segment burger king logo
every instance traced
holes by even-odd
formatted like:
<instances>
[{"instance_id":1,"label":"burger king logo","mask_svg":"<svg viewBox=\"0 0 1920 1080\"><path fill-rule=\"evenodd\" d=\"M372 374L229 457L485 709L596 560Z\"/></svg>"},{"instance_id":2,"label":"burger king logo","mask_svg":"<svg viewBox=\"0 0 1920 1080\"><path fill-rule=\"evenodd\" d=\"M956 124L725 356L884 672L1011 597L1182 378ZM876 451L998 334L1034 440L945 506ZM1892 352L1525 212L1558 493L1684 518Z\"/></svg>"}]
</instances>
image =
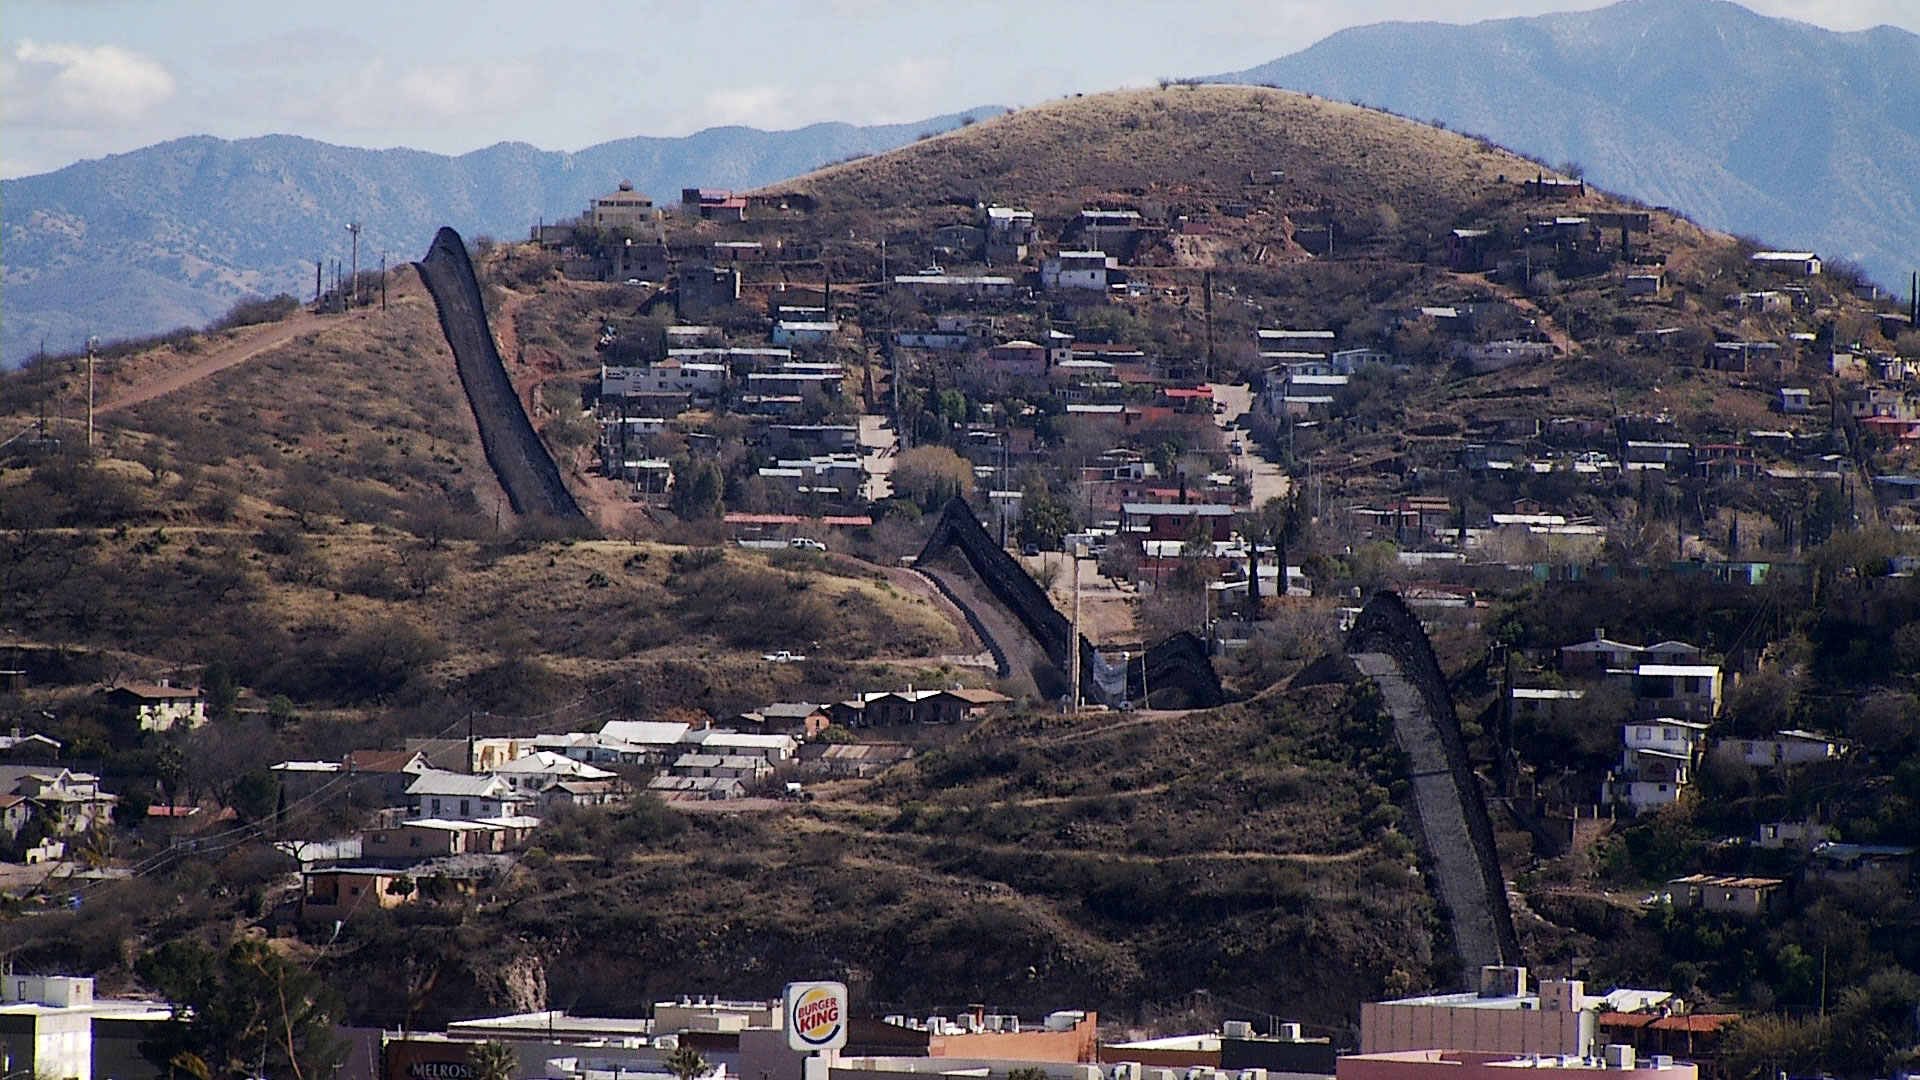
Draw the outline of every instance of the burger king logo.
<instances>
[{"instance_id":1,"label":"burger king logo","mask_svg":"<svg viewBox=\"0 0 1920 1080\"><path fill-rule=\"evenodd\" d=\"M844 1046L846 1041L847 991L843 984L836 983L801 983L788 986L787 1007L790 1047L803 1050L821 1050Z\"/></svg>"}]
</instances>

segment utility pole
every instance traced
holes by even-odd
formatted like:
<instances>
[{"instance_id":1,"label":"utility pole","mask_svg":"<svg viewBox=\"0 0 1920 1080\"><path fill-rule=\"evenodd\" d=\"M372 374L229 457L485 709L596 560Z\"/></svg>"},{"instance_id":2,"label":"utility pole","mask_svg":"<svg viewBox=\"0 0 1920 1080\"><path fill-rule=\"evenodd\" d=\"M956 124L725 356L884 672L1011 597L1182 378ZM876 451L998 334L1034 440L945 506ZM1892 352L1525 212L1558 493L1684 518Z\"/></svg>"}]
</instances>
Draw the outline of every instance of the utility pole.
<instances>
[{"instance_id":1,"label":"utility pole","mask_svg":"<svg viewBox=\"0 0 1920 1080\"><path fill-rule=\"evenodd\" d=\"M357 275L357 266L358 242L362 227L359 222L353 222L346 225L346 229L350 232L352 239L351 273L349 279L349 287L355 295L346 303L348 307L354 306L357 299L358 284Z\"/></svg>"},{"instance_id":2,"label":"utility pole","mask_svg":"<svg viewBox=\"0 0 1920 1080\"><path fill-rule=\"evenodd\" d=\"M316 270L315 277L314 303L317 309L320 303L323 287L323 260L316 259L315 266Z\"/></svg>"},{"instance_id":3,"label":"utility pole","mask_svg":"<svg viewBox=\"0 0 1920 1080\"><path fill-rule=\"evenodd\" d=\"M1210 379L1215 357L1215 345L1213 329L1213 315L1214 309L1212 283L1212 273L1210 269L1203 271L1203 309L1205 321L1206 349L1203 371L1203 382Z\"/></svg>"},{"instance_id":4,"label":"utility pole","mask_svg":"<svg viewBox=\"0 0 1920 1080\"><path fill-rule=\"evenodd\" d=\"M381 310L385 311L387 307L387 252L383 250L381 256L380 275L381 297Z\"/></svg>"},{"instance_id":5,"label":"utility pole","mask_svg":"<svg viewBox=\"0 0 1920 1080\"><path fill-rule=\"evenodd\" d=\"M94 407L96 346L99 340L97 336L90 336L87 340L87 445L90 451L94 445Z\"/></svg>"},{"instance_id":6,"label":"utility pole","mask_svg":"<svg viewBox=\"0 0 1920 1080\"><path fill-rule=\"evenodd\" d=\"M1070 696L1069 711L1075 715L1079 714L1081 702L1081 639L1080 624L1081 618L1079 560L1079 546L1077 541L1071 541L1067 553L1071 559L1070 566L1073 577L1072 622L1068 646L1070 669Z\"/></svg>"}]
</instances>

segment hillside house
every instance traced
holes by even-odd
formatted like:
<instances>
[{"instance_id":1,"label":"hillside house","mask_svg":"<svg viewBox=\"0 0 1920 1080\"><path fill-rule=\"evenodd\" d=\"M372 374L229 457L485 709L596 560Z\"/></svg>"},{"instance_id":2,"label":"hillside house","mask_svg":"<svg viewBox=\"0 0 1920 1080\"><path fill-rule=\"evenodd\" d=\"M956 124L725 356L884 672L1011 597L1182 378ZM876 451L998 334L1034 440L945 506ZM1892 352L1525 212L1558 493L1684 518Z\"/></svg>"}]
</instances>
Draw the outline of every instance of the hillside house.
<instances>
[{"instance_id":1,"label":"hillside house","mask_svg":"<svg viewBox=\"0 0 1920 1080\"><path fill-rule=\"evenodd\" d=\"M680 195L683 207L703 220L740 222L746 219L747 198L725 189L685 188Z\"/></svg>"},{"instance_id":2,"label":"hillside house","mask_svg":"<svg viewBox=\"0 0 1920 1080\"><path fill-rule=\"evenodd\" d=\"M762 734L726 731L712 728L689 730L682 740L683 747L696 748L702 752L730 755L753 755L762 757L777 765L792 758L799 744L792 735L773 733Z\"/></svg>"},{"instance_id":3,"label":"hillside house","mask_svg":"<svg viewBox=\"0 0 1920 1080\"><path fill-rule=\"evenodd\" d=\"M481 820L414 819L391 826L364 830L361 835L362 852L369 858L378 857L391 863L468 854L497 854L517 849L540 822L536 817Z\"/></svg>"},{"instance_id":4,"label":"hillside house","mask_svg":"<svg viewBox=\"0 0 1920 1080\"><path fill-rule=\"evenodd\" d=\"M1122 505L1121 531L1141 539L1183 541L1196 532L1206 540L1219 542L1231 540L1235 514L1232 507L1212 504L1179 504L1127 503Z\"/></svg>"},{"instance_id":5,"label":"hillside house","mask_svg":"<svg viewBox=\"0 0 1920 1080\"><path fill-rule=\"evenodd\" d=\"M1036 379L1046 378L1048 371L1049 350L1042 345L1026 340L1015 340L992 346L985 350L980 359L982 371L998 376Z\"/></svg>"},{"instance_id":6,"label":"hillside house","mask_svg":"<svg viewBox=\"0 0 1920 1080\"><path fill-rule=\"evenodd\" d=\"M0 818L4 818L8 835L14 835L31 820L40 820L51 836L70 836L108 825L119 796L101 790L99 777L91 773L41 766L0 766Z\"/></svg>"},{"instance_id":7,"label":"hillside house","mask_svg":"<svg viewBox=\"0 0 1920 1080\"><path fill-rule=\"evenodd\" d=\"M1801 821L1788 821L1765 823L1756 826L1755 845L1764 850L1808 851L1832 838L1833 832L1831 827L1810 819Z\"/></svg>"},{"instance_id":8,"label":"hillside house","mask_svg":"<svg viewBox=\"0 0 1920 1080\"><path fill-rule=\"evenodd\" d=\"M671 775L690 777L731 778L752 782L771 774L775 765L764 757L750 754L729 754L688 752L681 755L670 768Z\"/></svg>"},{"instance_id":9,"label":"hillside house","mask_svg":"<svg viewBox=\"0 0 1920 1080\"><path fill-rule=\"evenodd\" d=\"M677 278L676 301L676 316L683 320L700 321L718 310L740 302L741 275L737 267L716 267L705 265L682 266Z\"/></svg>"},{"instance_id":10,"label":"hillside house","mask_svg":"<svg viewBox=\"0 0 1920 1080\"><path fill-rule=\"evenodd\" d=\"M506 779L493 775L476 775L435 771L421 774L407 787L406 796L411 801L410 816L414 818L438 818L465 820L520 816L536 800L532 794L518 790Z\"/></svg>"},{"instance_id":11,"label":"hillside house","mask_svg":"<svg viewBox=\"0 0 1920 1080\"><path fill-rule=\"evenodd\" d=\"M1034 215L1028 210L995 205L981 208L977 216L979 222L985 229L985 257L989 264L1019 263L1025 260L1030 246L1037 238Z\"/></svg>"},{"instance_id":12,"label":"hillside house","mask_svg":"<svg viewBox=\"0 0 1920 1080\"><path fill-rule=\"evenodd\" d=\"M1256 346L1260 352L1288 352L1314 355L1324 358L1333 353L1336 337L1335 332L1329 329L1258 328L1255 335Z\"/></svg>"},{"instance_id":13,"label":"hillside house","mask_svg":"<svg viewBox=\"0 0 1920 1080\"><path fill-rule=\"evenodd\" d=\"M772 343L792 347L826 344L838 331L840 326L834 321L782 321L775 322L771 336Z\"/></svg>"},{"instance_id":14,"label":"hillside house","mask_svg":"<svg viewBox=\"0 0 1920 1080\"><path fill-rule=\"evenodd\" d=\"M912 746L890 743L857 743L853 744L810 744L801 748L800 761L810 769L834 778L869 778L914 756Z\"/></svg>"},{"instance_id":15,"label":"hillside house","mask_svg":"<svg viewBox=\"0 0 1920 1080\"><path fill-rule=\"evenodd\" d=\"M131 710L140 730L160 732L170 731L177 726L194 729L205 723L207 718L204 699L200 689L174 686L167 678L154 682L133 682L116 685L105 694L107 704L116 708Z\"/></svg>"},{"instance_id":16,"label":"hillside house","mask_svg":"<svg viewBox=\"0 0 1920 1080\"><path fill-rule=\"evenodd\" d=\"M1636 816L1672 804L1691 781L1693 768L1705 739L1706 724L1663 718L1650 723L1629 724L1622 728L1623 749L1620 764L1603 782L1600 801L1622 805Z\"/></svg>"},{"instance_id":17,"label":"hillside house","mask_svg":"<svg viewBox=\"0 0 1920 1080\"><path fill-rule=\"evenodd\" d=\"M537 794L563 780L604 780L613 778L616 774L606 769L552 751L536 750L531 753L491 766L487 771L493 775L505 780L517 791L530 794Z\"/></svg>"},{"instance_id":18,"label":"hillside house","mask_svg":"<svg viewBox=\"0 0 1920 1080\"><path fill-rule=\"evenodd\" d=\"M1098 250L1063 251L1043 261L1041 273L1041 286L1049 291L1074 289L1106 292L1110 281L1109 269L1117 266L1117 260L1110 259L1105 252Z\"/></svg>"},{"instance_id":19,"label":"hillside house","mask_svg":"<svg viewBox=\"0 0 1920 1080\"><path fill-rule=\"evenodd\" d=\"M639 281L659 283L665 281L671 272L671 256L665 244L638 242L627 238L621 244L604 247L604 279L615 281Z\"/></svg>"},{"instance_id":20,"label":"hillside house","mask_svg":"<svg viewBox=\"0 0 1920 1080\"><path fill-rule=\"evenodd\" d=\"M1811 389L1802 387L1781 387L1778 392L1777 408L1784 414L1793 415L1807 414L1811 409Z\"/></svg>"},{"instance_id":21,"label":"hillside house","mask_svg":"<svg viewBox=\"0 0 1920 1080\"><path fill-rule=\"evenodd\" d=\"M1014 297L1019 291L1019 280L1013 277L1000 275L965 275L940 273L936 274L898 275L893 278L894 286L904 288L916 295L931 300L973 300Z\"/></svg>"},{"instance_id":22,"label":"hillside house","mask_svg":"<svg viewBox=\"0 0 1920 1080\"><path fill-rule=\"evenodd\" d=\"M416 899L418 890L399 884L404 880L411 884L411 877L405 869L374 867L336 867L305 872L298 917L304 922L321 923L345 920L364 908L391 908Z\"/></svg>"},{"instance_id":23,"label":"hillside house","mask_svg":"<svg viewBox=\"0 0 1920 1080\"><path fill-rule=\"evenodd\" d=\"M1483 271L1490 267L1490 259L1496 248L1497 239L1490 229L1454 229L1446 237L1446 250L1448 267L1453 270L1468 273Z\"/></svg>"},{"instance_id":24,"label":"hillside house","mask_svg":"<svg viewBox=\"0 0 1920 1080\"><path fill-rule=\"evenodd\" d=\"M1759 917L1771 911L1785 882L1781 879L1697 873L1669 881L1674 906L1745 917Z\"/></svg>"},{"instance_id":25,"label":"hillside house","mask_svg":"<svg viewBox=\"0 0 1920 1080\"><path fill-rule=\"evenodd\" d=\"M1505 339L1485 342L1459 342L1450 350L1472 372L1482 374L1503 370L1520 364L1551 359L1555 353L1555 348L1550 342Z\"/></svg>"},{"instance_id":26,"label":"hillside house","mask_svg":"<svg viewBox=\"0 0 1920 1080\"><path fill-rule=\"evenodd\" d=\"M582 223L604 230L622 228L634 230L650 227L659 215L651 197L636 190L631 182L622 180L613 193L592 199L582 218Z\"/></svg>"},{"instance_id":27,"label":"hillside house","mask_svg":"<svg viewBox=\"0 0 1920 1080\"><path fill-rule=\"evenodd\" d=\"M1817 844L1811 850L1812 860L1807 869L1808 875L1818 880L1847 883L1874 884L1893 889L1904 888L1912 879L1916 849L1910 846L1849 844L1828 841Z\"/></svg>"},{"instance_id":28,"label":"hillside house","mask_svg":"<svg viewBox=\"0 0 1920 1080\"><path fill-rule=\"evenodd\" d=\"M1721 666L1697 664L1662 664L1641 662L1629 672L1609 673L1629 676L1635 701L1636 716L1641 719L1670 717L1706 723L1717 717L1722 703L1723 675Z\"/></svg>"},{"instance_id":29,"label":"hillside house","mask_svg":"<svg viewBox=\"0 0 1920 1080\"><path fill-rule=\"evenodd\" d=\"M1585 690L1520 687L1514 687L1511 691L1512 714L1517 719L1526 719L1534 721L1564 719L1574 711L1586 695Z\"/></svg>"},{"instance_id":30,"label":"hillside house","mask_svg":"<svg viewBox=\"0 0 1920 1080\"><path fill-rule=\"evenodd\" d=\"M1714 742L1710 755L1716 761L1741 764L1758 769L1784 768L1836 759L1842 754L1843 746L1839 741L1810 732L1798 730L1783 730L1764 738L1724 738Z\"/></svg>"},{"instance_id":31,"label":"hillside house","mask_svg":"<svg viewBox=\"0 0 1920 1080\"><path fill-rule=\"evenodd\" d=\"M1694 451L1691 443L1642 440L1628 440L1623 443L1622 454L1623 467L1627 472L1648 469L1665 471L1677 475L1688 475L1692 472Z\"/></svg>"},{"instance_id":32,"label":"hillside house","mask_svg":"<svg viewBox=\"0 0 1920 1080\"><path fill-rule=\"evenodd\" d=\"M1628 273L1623 280L1623 292L1629 298L1656 297L1661 294L1665 286L1665 275L1659 271L1649 273Z\"/></svg>"},{"instance_id":33,"label":"hillside house","mask_svg":"<svg viewBox=\"0 0 1920 1080\"><path fill-rule=\"evenodd\" d=\"M815 736L832 724L826 708L807 702L776 702L758 709L738 714L722 722L719 726L735 730L761 734L784 734L802 738Z\"/></svg>"},{"instance_id":34,"label":"hillside house","mask_svg":"<svg viewBox=\"0 0 1920 1080\"><path fill-rule=\"evenodd\" d=\"M648 782L648 790L663 800L672 802L687 801L740 799L748 796L747 782L737 777L702 777L671 775L659 775Z\"/></svg>"},{"instance_id":35,"label":"hillside house","mask_svg":"<svg viewBox=\"0 0 1920 1080\"><path fill-rule=\"evenodd\" d=\"M0 736L0 758L18 761L52 761L58 759L65 745L61 741L40 733L23 733L16 725L9 735Z\"/></svg>"},{"instance_id":36,"label":"hillside house","mask_svg":"<svg viewBox=\"0 0 1920 1080\"><path fill-rule=\"evenodd\" d=\"M702 398L711 399L725 392L730 376L729 368L720 364L683 362L674 356L655 364L639 367L620 367L601 365L600 395L603 400L618 401L650 395L670 395L685 399Z\"/></svg>"},{"instance_id":37,"label":"hillside house","mask_svg":"<svg viewBox=\"0 0 1920 1080\"><path fill-rule=\"evenodd\" d=\"M1816 253L1808 251L1758 251L1749 258L1755 268L1793 276L1812 277L1822 273L1822 262Z\"/></svg>"}]
</instances>

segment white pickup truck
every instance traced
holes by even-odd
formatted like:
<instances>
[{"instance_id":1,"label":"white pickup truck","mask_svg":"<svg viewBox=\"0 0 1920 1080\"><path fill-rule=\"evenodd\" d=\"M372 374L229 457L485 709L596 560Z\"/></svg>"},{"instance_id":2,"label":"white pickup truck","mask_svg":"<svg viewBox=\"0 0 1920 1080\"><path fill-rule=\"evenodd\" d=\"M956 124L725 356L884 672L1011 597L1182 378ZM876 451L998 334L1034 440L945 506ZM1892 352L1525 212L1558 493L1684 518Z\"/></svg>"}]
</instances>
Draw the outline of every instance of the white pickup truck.
<instances>
[{"instance_id":1,"label":"white pickup truck","mask_svg":"<svg viewBox=\"0 0 1920 1080\"><path fill-rule=\"evenodd\" d=\"M775 663L794 663L806 661L806 656L783 650L774 652L762 655L763 661Z\"/></svg>"}]
</instances>

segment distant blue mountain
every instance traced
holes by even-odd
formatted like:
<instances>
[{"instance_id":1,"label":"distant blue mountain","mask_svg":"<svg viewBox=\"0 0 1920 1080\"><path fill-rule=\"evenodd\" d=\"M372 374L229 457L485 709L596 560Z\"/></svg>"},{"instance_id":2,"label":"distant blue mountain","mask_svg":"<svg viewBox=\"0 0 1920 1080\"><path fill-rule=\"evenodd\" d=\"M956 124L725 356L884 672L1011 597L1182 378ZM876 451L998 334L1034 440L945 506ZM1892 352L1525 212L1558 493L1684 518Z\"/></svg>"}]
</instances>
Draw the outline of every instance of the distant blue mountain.
<instances>
[{"instance_id":1,"label":"distant blue mountain","mask_svg":"<svg viewBox=\"0 0 1920 1080\"><path fill-rule=\"evenodd\" d=\"M1702 224L1858 263L1875 279L1905 293L1910 270L1920 266L1920 36L1889 26L1848 34L1761 15L1724 0L1626 0L1601 9L1473 24L1384 23L1341 31L1302 51L1217 81L1267 83L1443 122L1555 163L1577 161L1598 186L1682 210Z\"/></svg>"},{"instance_id":2,"label":"distant blue mountain","mask_svg":"<svg viewBox=\"0 0 1920 1080\"><path fill-rule=\"evenodd\" d=\"M523 143L505 143L455 157L403 149L363 151L285 135L230 141L209 137L185 138L0 184L0 361L12 367L44 345L52 352L77 347L89 333L112 339L207 323L248 294L311 293L315 258L345 253L345 223L361 221L361 267L376 266L383 250L399 261L419 257L440 225L452 225L467 236L522 237L536 220L572 216L624 179L663 202L676 199L682 186L755 188L852 155L884 151L1003 109L986 107L909 124L861 127L831 122L779 133L729 126L678 138L629 138L571 153L547 152Z\"/></svg>"}]
</instances>

